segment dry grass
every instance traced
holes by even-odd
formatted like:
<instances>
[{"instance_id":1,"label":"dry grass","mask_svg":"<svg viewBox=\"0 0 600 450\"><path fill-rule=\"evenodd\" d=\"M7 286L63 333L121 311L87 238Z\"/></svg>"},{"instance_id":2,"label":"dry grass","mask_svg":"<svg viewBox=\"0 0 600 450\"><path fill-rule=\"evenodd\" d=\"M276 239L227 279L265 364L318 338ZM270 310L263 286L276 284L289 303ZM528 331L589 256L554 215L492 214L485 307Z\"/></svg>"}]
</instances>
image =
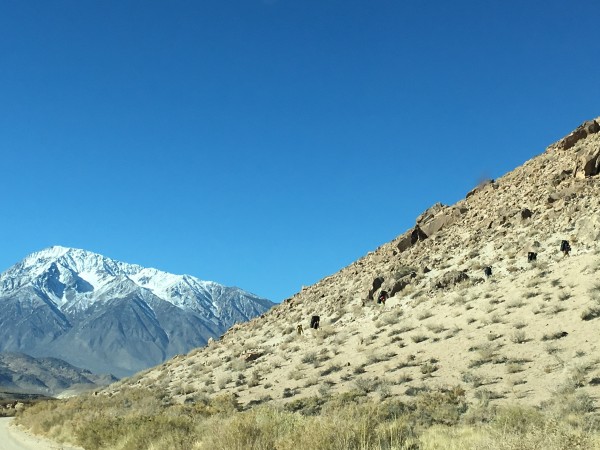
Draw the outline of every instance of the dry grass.
<instances>
[{"instance_id":1,"label":"dry grass","mask_svg":"<svg viewBox=\"0 0 600 450\"><path fill-rule=\"evenodd\" d=\"M413 387L408 390L415 397L406 403L390 397L390 381L362 377L355 380L355 390L332 396L326 387L318 397L306 397L295 400L295 389L284 389L282 397L291 399L283 409L261 405L243 412L233 396L222 395L211 398L197 394L188 404L172 404L164 392L141 389L122 390L118 401L108 396L84 396L63 401L42 402L28 409L18 417L18 421L36 432L92 450L109 448L122 450L145 449L162 450L217 449L291 449L304 448L328 450L339 449L477 449L481 448L516 449L539 449L596 448L600 442L599 422L592 419L593 404L588 396L568 390L556 394L542 410L521 406L489 407L489 401L501 394L487 388L478 388L474 393L479 402L470 406L465 399L465 391L459 387L435 390ZM476 387L481 383L475 376L466 374L464 378ZM399 382L408 383L413 380L405 375ZM270 401L267 395L255 404ZM556 420L561 415L568 415L568 420Z\"/></svg>"}]
</instances>

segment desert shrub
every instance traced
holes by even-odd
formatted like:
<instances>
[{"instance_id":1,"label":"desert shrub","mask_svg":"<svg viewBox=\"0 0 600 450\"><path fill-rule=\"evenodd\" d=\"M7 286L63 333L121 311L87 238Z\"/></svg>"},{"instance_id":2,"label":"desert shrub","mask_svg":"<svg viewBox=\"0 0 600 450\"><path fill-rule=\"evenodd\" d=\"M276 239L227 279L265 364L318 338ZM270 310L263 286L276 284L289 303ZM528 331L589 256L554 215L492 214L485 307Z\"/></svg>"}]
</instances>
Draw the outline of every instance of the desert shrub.
<instances>
[{"instance_id":1,"label":"desert shrub","mask_svg":"<svg viewBox=\"0 0 600 450\"><path fill-rule=\"evenodd\" d=\"M469 407L461 387L432 390L424 386L410 386L405 392L412 397L405 401L390 397L389 380L362 378L354 390L339 394L292 400L280 408L265 405L272 397L266 396L251 403L248 410L242 411L234 395L208 396L196 395L191 403L183 405L171 402L165 391L121 387L116 395L85 395L66 400L41 402L22 412L17 418L20 423L56 439L80 445L87 449L153 450L228 449L267 449L290 450L301 448L320 450L391 450L444 449L557 450L598 448L600 436L593 412L595 407L592 397L581 390L568 389L558 392L539 409L521 406L493 406L487 402L499 394L481 388L474 394L481 402ZM584 374L593 366L593 362L575 368ZM374 392L379 395L371 400L366 394ZM292 394L294 390L288 389L283 395Z\"/></svg>"},{"instance_id":2,"label":"desert shrub","mask_svg":"<svg viewBox=\"0 0 600 450\"><path fill-rule=\"evenodd\" d=\"M491 332L487 335L488 342L489 341L493 341L501 337L502 337L502 335Z\"/></svg>"},{"instance_id":3,"label":"desert shrub","mask_svg":"<svg viewBox=\"0 0 600 450\"><path fill-rule=\"evenodd\" d=\"M562 292L558 295L558 299L561 301L565 301L571 298L572 296L572 294L568 292Z\"/></svg>"},{"instance_id":4,"label":"desert shrub","mask_svg":"<svg viewBox=\"0 0 600 450\"><path fill-rule=\"evenodd\" d=\"M367 355L367 358L366 365L371 365L383 361L387 359L386 356L376 352L372 352Z\"/></svg>"},{"instance_id":5,"label":"desert shrub","mask_svg":"<svg viewBox=\"0 0 600 450\"><path fill-rule=\"evenodd\" d=\"M428 338L426 335L422 334L411 335L411 340L416 343L419 343L424 341L428 339Z\"/></svg>"},{"instance_id":6,"label":"desert shrub","mask_svg":"<svg viewBox=\"0 0 600 450\"><path fill-rule=\"evenodd\" d=\"M527 340L525 332L520 330L516 330L510 337L511 342L515 343L520 344L527 342Z\"/></svg>"},{"instance_id":7,"label":"desert shrub","mask_svg":"<svg viewBox=\"0 0 600 450\"><path fill-rule=\"evenodd\" d=\"M316 376L310 376L306 381L304 385L304 387L309 387L318 384L319 380L320 379Z\"/></svg>"},{"instance_id":8,"label":"desert shrub","mask_svg":"<svg viewBox=\"0 0 600 450\"><path fill-rule=\"evenodd\" d=\"M335 335L336 332L334 328L330 325L325 325L319 328L317 336L322 339L325 339L331 336Z\"/></svg>"},{"instance_id":9,"label":"desert shrub","mask_svg":"<svg viewBox=\"0 0 600 450\"><path fill-rule=\"evenodd\" d=\"M375 378L359 377L354 380L354 384L357 390L365 395L376 390L380 383L380 381Z\"/></svg>"},{"instance_id":10,"label":"desert shrub","mask_svg":"<svg viewBox=\"0 0 600 450\"><path fill-rule=\"evenodd\" d=\"M393 325L397 324L401 317L403 313L401 309L399 308L395 308L389 312L381 315L379 319L380 319L381 323L387 325Z\"/></svg>"},{"instance_id":11,"label":"desert shrub","mask_svg":"<svg viewBox=\"0 0 600 450\"><path fill-rule=\"evenodd\" d=\"M448 331L448 332L444 337L444 339L449 339L456 336L463 329L459 328L461 327L455 326L453 328Z\"/></svg>"},{"instance_id":12,"label":"desert shrub","mask_svg":"<svg viewBox=\"0 0 600 450\"><path fill-rule=\"evenodd\" d=\"M415 401L413 414L416 422L422 426L430 426L434 424L439 424L452 425L457 424L463 414L467 411L468 407L465 398L465 393L463 389L459 387L455 387L450 389L441 389L433 391L426 391L418 394Z\"/></svg>"},{"instance_id":13,"label":"desert shrub","mask_svg":"<svg viewBox=\"0 0 600 450\"><path fill-rule=\"evenodd\" d=\"M428 330L432 332L437 334L438 333L445 331L446 329L443 324L427 324L426 327Z\"/></svg>"},{"instance_id":14,"label":"desert shrub","mask_svg":"<svg viewBox=\"0 0 600 450\"><path fill-rule=\"evenodd\" d=\"M506 306L509 309L515 308L516 309L520 308L526 304L520 299L516 299L507 303Z\"/></svg>"},{"instance_id":15,"label":"desert shrub","mask_svg":"<svg viewBox=\"0 0 600 450\"><path fill-rule=\"evenodd\" d=\"M588 307L582 311L581 316L580 316L582 320L586 321L594 319L598 317L600 317L600 306L598 305L594 305Z\"/></svg>"},{"instance_id":16,"label":"desert shrub","mask_svg":"<svg viewBox=\"0 0 600 450\"><path fill-rule=\"evenodd\" d=\"M260 375L258 371L259 370L254 370L249 378L247 383L248 387L253 387L257 386L260 382Z\"/></svg>"},{"instance_id":17,"label":"desert shrub","mask_svg":"<svg viewBox=\"0 0 600 450\"><path fill-rule=\"evenodd\" d=\"M282 395L283 398L288 398L296 395L297 393L298 392L294 389L287 387L285 388L284 389Z\"/></svg>"},{"instance_id":18,"label":"desert shrub","mask_svg":"<svg viewBox=\"0 0 600 450\"><path fill-rule=\"evenodd\" d=\"M321 396L314 396L295 400L289 402L284 405L284 410L291 412L297 412L303 415L316 415L320 413L323 405L327 400Z\"/></svg>"},{"instance_id":19,"label":"desert shrub","mask_svg":"<svg viewBox=\"0 0 600 450\"><path fill-rule=\"evenodd\" d=\"M303 367L300 365L296 365L288 374L288 379L294 380L298 380L303 379L305 375L303 371Z\"/></svg>"},{"instance_id":20,"label":"desert shrub","mask_svg":"<svg viewBox=\"0 0 600 450\"><path fill-rule=\"evenodd\" d=\"M229 384L232 380L232 377L228 374L226 374L217 379L217 383L216 383L219 388L220 389L224 389L228 383Z\"/></svg>"},{"instance_id":21,"label":"desert shrub","mask_svg":"<svg viewBox=\"0 0 600 450\"><path fill-rule=\"evenodd\" d=\"M483 378L480 376L470 371L469 371L462 373L462 380L463 382L471 384L472 386L476 388L482 385L483 383Z\"/></svg>"},{"instance_id":22,"label":"desert shrub","mask_svg":"<svg viewBox=\"0 0 600 450\"><path fill-rule=\"evenodd\" d=\"M317 352L312 351L307 353L301 358L301 362L307 364L314 364L318 363L318 357Z\"/></svg>"},{"instance_id":23,"label":"desert shrub","mask_svg":"<svg viewBox=\"0 0 600 450\"><path fill-rule=\"evenodd\" d=\"M522 372L524 369L523 365L519 363L515 362L510 362L506 365L506 369L507 373L515 373Z\"/></svg>"},{"instance_id":24,"label":"desert shrub","mask_svg":"<svg viewBox=\"0 0 600 450\"><path fill-rule=\"evenodd\" d=\"M293 425L297 419L293 414L285 412L278 412L267 407L259 406L249 411L225 417L214 417L202 424L201 439L201 448L219 450L242 449L259 449L276 448L276 442L288 427Z\"/></svg>"},{"instance_id":25,"label":"desert shrub","mask_svg":"<svg viewBox=\"0 0 600 450\"><path fill-rule=\"evenodd\" d=\"M567 335L565 332L561 331L556 331L555 332L545 333L540 340L545 341L561 339Z\"/></svg>"},{"instance_id":26,"label":"desert shrub","mask_svg":"<svg viewBox=\"0 0 600 450\"><path fill-rule=\"evenodd\" d=\"M338 364L332 364L329 366L320 373L321 376L326 376L332 373L342 370L342 367Z\"/></svg>"},{"instance_id":27,"label":"desert shrub","mask_svg":"<svg viewBox=\"0 0 600 450\"><path fill-rule=\"evenodd\" d=\"M431 317L433 316L433 313L430 311L425 311L417 315L417 319L421 321Z\"/></svg>"},{"instance_id":28,"label":"desert shrub","mask_svg":"<svg viewBox=\"0 0 600 450\"><path fill-rule=\"evenodd\" d=\"M428 362L423 364L422 364L420 368L421 373L425 375L429 375L438 370L438 366L434 364Z\"/></svg>"}]
</instances>

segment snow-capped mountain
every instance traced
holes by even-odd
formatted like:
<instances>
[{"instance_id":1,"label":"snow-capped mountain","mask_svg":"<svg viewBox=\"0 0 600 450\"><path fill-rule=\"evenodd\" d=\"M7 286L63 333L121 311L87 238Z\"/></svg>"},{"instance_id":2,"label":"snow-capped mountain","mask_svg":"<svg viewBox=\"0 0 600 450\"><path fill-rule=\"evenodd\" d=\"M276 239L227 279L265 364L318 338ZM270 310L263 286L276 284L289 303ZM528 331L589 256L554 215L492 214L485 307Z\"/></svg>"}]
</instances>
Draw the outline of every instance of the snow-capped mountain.
<instances>
[{"instance_id":1,"label":"snow-capped mountain","mask_svg":"<svg viewBox=\"0 0 600 450\"><path fill-rule=\"evenodd\" d=\"M210 337L217 337L235 323L245 321L263 313L274 304L235 287L226 287L212 281L203 281L189 275L174 275L154 269L116 261L98 254L82 250L56 246L32 254L0 275L0 351L15 351L37 356L49 356L63 359L72 364L99 373L109 372L119 376L124 376L157 364L174 355L205 344Z\"/></svg>"}]
</instances>

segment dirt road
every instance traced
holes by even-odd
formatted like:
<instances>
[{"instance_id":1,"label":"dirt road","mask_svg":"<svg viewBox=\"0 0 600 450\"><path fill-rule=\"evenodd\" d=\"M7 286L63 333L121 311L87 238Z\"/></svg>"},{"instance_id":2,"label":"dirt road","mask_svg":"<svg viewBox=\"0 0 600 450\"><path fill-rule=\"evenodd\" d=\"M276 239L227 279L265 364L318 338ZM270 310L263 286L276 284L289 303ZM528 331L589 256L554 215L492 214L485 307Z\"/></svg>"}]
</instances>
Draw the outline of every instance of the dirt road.
<instances>
[{"instance_id":1,"label":"dirt road","mask_svg":"<svg viewBox=\"0 0 600 450\"><path fill-rule=\"evenodd\" d=\"M82 450L81 448L55 443L39 437L31 435L18 428L12 423L13 419L11 418L0 418L0 449L3 450Z\"/></svg>"}]
</instances>

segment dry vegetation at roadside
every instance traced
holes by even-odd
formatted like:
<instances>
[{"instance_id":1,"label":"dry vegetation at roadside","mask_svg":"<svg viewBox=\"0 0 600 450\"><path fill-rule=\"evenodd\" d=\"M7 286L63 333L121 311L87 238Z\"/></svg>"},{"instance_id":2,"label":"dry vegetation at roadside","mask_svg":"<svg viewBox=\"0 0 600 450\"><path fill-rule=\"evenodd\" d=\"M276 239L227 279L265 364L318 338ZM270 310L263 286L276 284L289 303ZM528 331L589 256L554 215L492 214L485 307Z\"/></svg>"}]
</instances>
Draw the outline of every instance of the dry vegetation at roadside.
<instances>
[{"instance_id":1,"label":"dry vegetation at roadside","mask_svg":"<svg viewBox=\"0 0 600 450\"><path fill-rule=\"evenodd\" d=\"M141 388L123 390L119 396L87 395L62 401L41 402L19 414L17 421L34 431L63 442L80 445L87 449L152 450L203 449L330 449L482 449L587 449L600 448L600 416L593 412L592 399L569 388L558 393L541 408L510 405L495 407L484 394L478 403L467 404L462 387L430 391L426 387L409 402L392 399L377 401L368 398L365 392L358 389L339 395L306 398L288 403L285 407L263 406L243 410L232 395L201 397L186 404L172 404L167 393Z\"/></svg>"}]
</instances>

